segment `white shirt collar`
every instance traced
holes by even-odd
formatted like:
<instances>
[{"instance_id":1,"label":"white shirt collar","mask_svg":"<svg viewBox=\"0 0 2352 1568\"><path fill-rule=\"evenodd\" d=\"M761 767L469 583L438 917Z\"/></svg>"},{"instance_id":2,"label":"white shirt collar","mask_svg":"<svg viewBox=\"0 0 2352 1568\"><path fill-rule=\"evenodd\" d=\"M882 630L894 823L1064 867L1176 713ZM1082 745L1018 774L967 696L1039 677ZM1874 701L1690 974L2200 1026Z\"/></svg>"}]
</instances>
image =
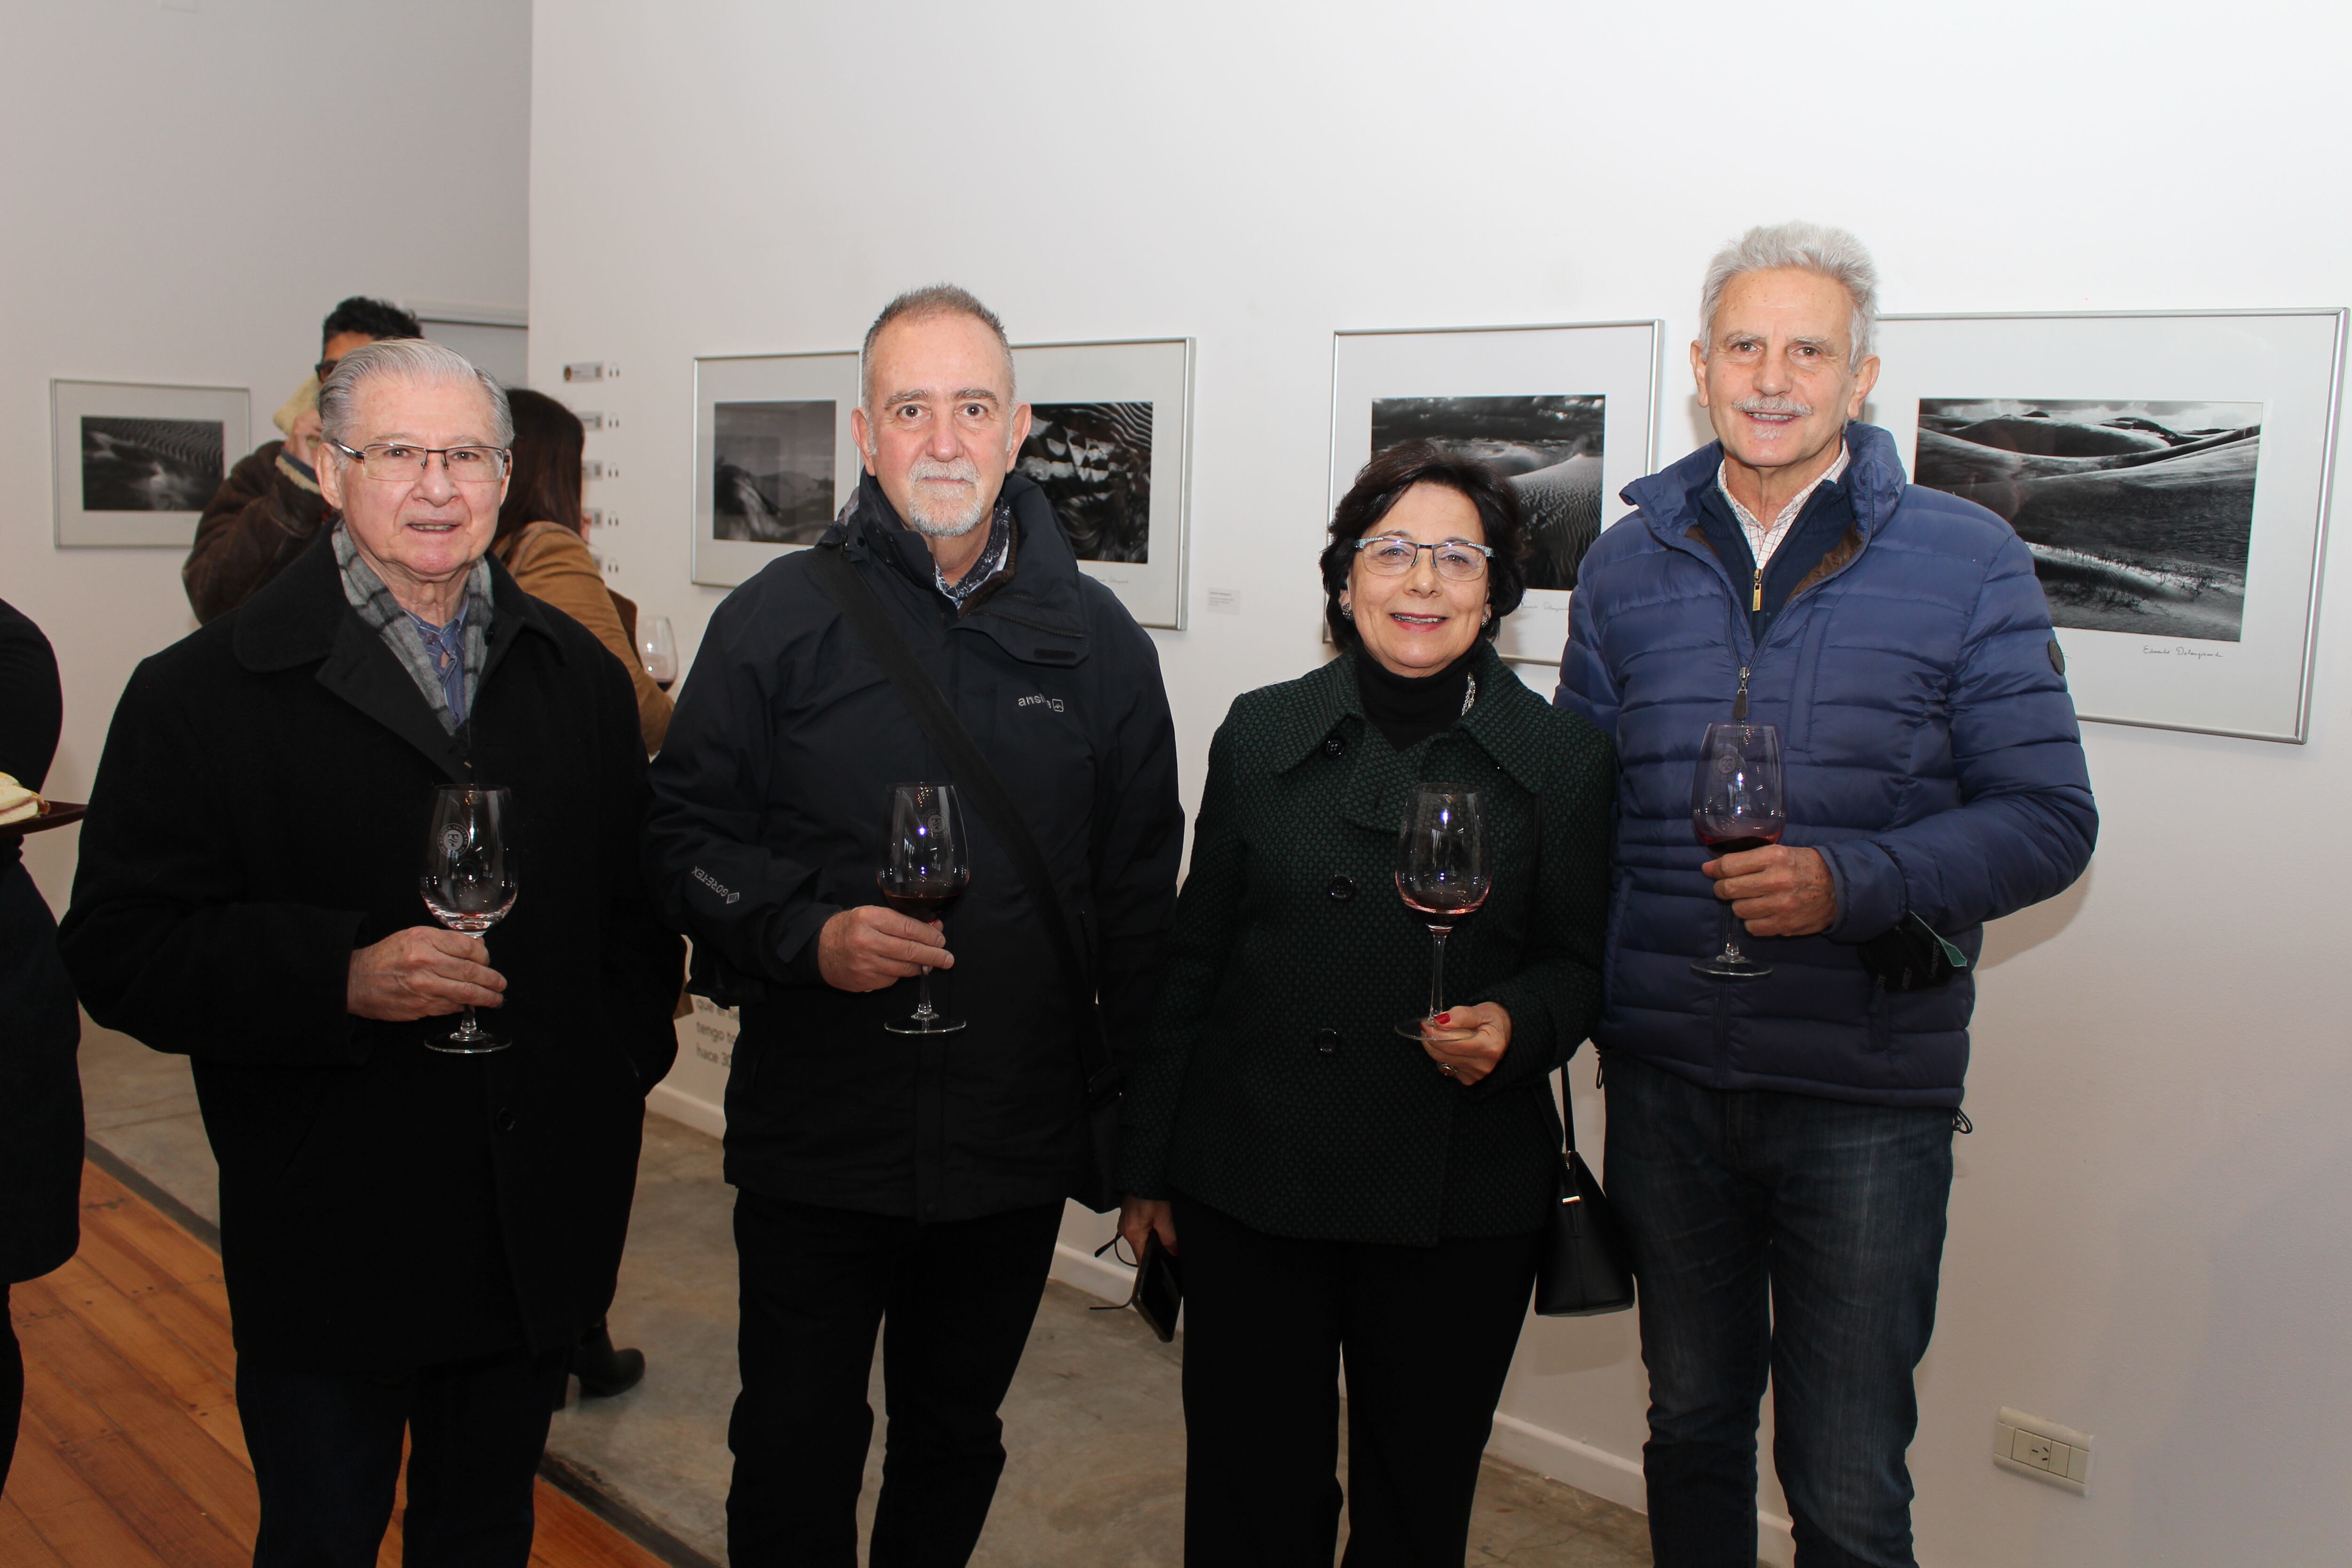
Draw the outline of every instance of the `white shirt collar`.
<instances>
[{"instance_id":1,"label":"white shirt collar","mask_svg":"<svg viewBox=\"0 0 2352 1568\"><path fill-rule=\"evenodd\" d=\"M1727 486L1727 469L1724 464L1718 464L1717 486L1748 539L1758 569L1760 573L1783 541L1806 502L1820 486L1838 480L1850 465L1850 451L1842 438L1839 455L1832 465L1797 494L1780 510L1769 528L1735 498Z\"/></svg>"}]
</instances>

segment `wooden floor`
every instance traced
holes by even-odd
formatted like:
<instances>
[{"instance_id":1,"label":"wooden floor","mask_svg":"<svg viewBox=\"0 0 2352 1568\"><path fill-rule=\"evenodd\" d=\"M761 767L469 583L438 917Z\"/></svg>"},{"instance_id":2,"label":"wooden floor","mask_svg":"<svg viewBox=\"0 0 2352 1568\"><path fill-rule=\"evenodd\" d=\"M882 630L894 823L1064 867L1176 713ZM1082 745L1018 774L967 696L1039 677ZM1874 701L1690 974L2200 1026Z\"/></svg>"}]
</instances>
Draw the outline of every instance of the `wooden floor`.
<instances>
[{"instance_id":1,"label":"wooden floor","mask_svg":"<svg viewBox=\"0 0 2352 1568\"><path fill-rule=\"evenodd\" d=\"M233 1394L234 1358L218 1256L94 1164L84 1164L81 1247L76 1258L52 1275L12 1289L12 1318L25 1352L26 1388L24 1426L0 1510L0 1563L9 1568L240 1568L250 1562L258 1504ZM538 1482L534 1568L661 1568L659 1561L544 1480ZM378 1558L380 1568L397 1568L402 1545L398 1508Z\"/></svg>"}]
</instances>

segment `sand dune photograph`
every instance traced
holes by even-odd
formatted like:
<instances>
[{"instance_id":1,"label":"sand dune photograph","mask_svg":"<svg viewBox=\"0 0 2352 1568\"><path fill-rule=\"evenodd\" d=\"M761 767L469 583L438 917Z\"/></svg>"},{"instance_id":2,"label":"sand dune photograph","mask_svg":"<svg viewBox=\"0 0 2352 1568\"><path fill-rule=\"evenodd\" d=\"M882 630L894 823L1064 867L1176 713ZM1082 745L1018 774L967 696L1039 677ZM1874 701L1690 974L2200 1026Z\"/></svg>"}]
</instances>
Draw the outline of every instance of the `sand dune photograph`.
<instances>
[{"instance_id":1,"label":"sand dune photograph","mask_svg":"<svg viewBox=\"0 0 2352 1568\"><path fill-rule=\"evenodd\" d=\"M1533 553L1527 566L1528 589L1572 591L1578 563L1600 531L1605 398L1600 395L1378 398L1372 405L1372 448L1375 453L1408 440L1424 439L1492 465L1519 491L1531 515Z\"/></svg>"},{"instance_id":2,"label":"sand dune photograph","mask_svg":"<svg viewBox=\"0 0 2352 1568\"><path fill-rule=\"evenodd\" d=\"M85 416L80 420L81 507L85 511L199 511L226 477L223 424L215 420Z\"/></svg>"},{"instance_id":3,"label":"sand dune photograph","mask_svg":"<svg viewBox=\"0 0 2352 1568\"><path fill-rule=\"evenodd\" d=\"M1019 455L1016 470L1045 489L1077 559L1142 563L1150 561L1150 509L1154 405L1149 401L1034 404L1032 430Z\"/></svg>"},{"instance_id":4,"label":"sand dune photograph","mask_svg":"<svg viewBox=\"0 0 2352 1568\"><path fill-rule=\"evenodd\" d=\"M2263 415L2261 404L2060 399L1921 398L1915 481L1982 504L2009 521L2032 550L2055 625L2066 627L2235 643L2241 639Z\"/></svg>"},{"instance_id":5,"label":"sand dune photograph","mask_svg":"<svg viewBox=\"0 0 2352 1568\"><path fill-rule=\"evenodd\" d=\"M717 539L775 544L813 545L831 523L835 512L835 405L831 400L717 403L714 409L713 531Z\"/></svg>"}]
</instances>

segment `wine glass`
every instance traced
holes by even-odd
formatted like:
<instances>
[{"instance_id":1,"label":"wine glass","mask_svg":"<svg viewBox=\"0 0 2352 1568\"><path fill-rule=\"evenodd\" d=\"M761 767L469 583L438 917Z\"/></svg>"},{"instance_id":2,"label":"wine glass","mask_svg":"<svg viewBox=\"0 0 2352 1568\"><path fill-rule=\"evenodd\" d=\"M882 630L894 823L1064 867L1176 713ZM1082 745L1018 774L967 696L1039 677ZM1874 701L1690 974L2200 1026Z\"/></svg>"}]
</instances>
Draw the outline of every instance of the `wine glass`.
<instances>
[{"instance_id":1,"label":"wine glass","mask_svg":"<svg viewBox=\"0 0 2352 1568\"><path fill-rule=\"evenodd\" d=\"M509 912L518 896L515 851L512 843L512 791L505 788L454 784L436 788L420 881L423 899L429 911L444 927L474 934L483 933ZM467 1005L459 1027L445 1036L426 1036L426 1047L449 1054L481 1054L508 1048L509 1041L480 1027L472 1005Z\"/></svg>"},{"instance_id":2,"label":"wine glass","mask_svg":"<svg viewBox=\"0 0 2352 1568\"><path fill-rule=\"evenodd\" d=\"M638 636L639 653L646 670L659 689L667 692L675 682L677 673L677 663L675 639L669 617L656 615L641 622Z\"/></svg>"},{"instance_id":3,"label":"wine glass","mask_svg":"<svg viewBox=\"0 0 2352 1568\"><path fill-rule=\"evenodd\" d=\"M1760 848L1779 841L1787 825L1781 739L1776 726L1762 723L1720 722L1708 725L1695 770L1692 790L1692 816L1695 832L1711 858ZM1771 973L1770 967L1746 956L1738 946L1739 927L1728 900L1722 901L1723 947L1720 952L1691 964L1696 973L1722 979L1752 979Z\"/></svg>"},{"instance_id":4,"label":"wine glass","mask_svg":"<svg viewBox=\"0 0 2352 1568\"><path fill-rule=\"evenodd\" d=\"M968 844L955 786L934 782L893 784L887 808L881 869L877 878L884 900L893 910L920 921L941 920L967 889L969 879ZM925 967L919 980L917 1010L909 1016L884 1024L890 1033L921 1035L944 1034L966 1028L964 1020L945 1017L934 1010L929 988L929 968Z\"/></svg>"},{"instance_id":5,"label":"wine glass","mask_svg":"<svg viewBox=\"0 0 2352 1568\"><path fill-rule=\"evenodd\" d=\"M1444 1011L1442 990L1444 944L1454 927L1481 907L1492 886L1486 858L1481 793L1454 784L1428 782L1418 786L1401 829L1395 884L1405 905L1423 919L1433 936L1433 951L1430 1001L1427 1015L1398 1022L1396 1033L1417 1040L1423 1038L1424 1024Z\"/></svg>"}]
</instances>

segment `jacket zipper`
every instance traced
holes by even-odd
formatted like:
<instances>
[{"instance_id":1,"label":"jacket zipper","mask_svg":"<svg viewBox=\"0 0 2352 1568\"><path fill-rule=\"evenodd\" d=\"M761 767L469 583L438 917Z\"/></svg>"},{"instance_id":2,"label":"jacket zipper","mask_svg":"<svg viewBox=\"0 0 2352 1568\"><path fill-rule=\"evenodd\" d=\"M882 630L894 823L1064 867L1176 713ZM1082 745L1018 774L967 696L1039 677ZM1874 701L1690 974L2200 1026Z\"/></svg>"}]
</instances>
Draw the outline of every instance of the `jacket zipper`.
<instances>
[{"instance_id":1,"label":"jacket zipper","mask_svg":"<svg viewBox=\"0 0 2352 1568\"><path fill-rule=\"evenodd\" d=\"M1739 671L1739 683L1733 705L1732 717L1735 721L1743 721L1747 719L1748 701L1748 688L1752 667L1743 665Z\"/></svg>"},{"instance_id":2,"label":"jacket zipper","mask_svg":"<svg viewBox=\"0 0 2352 1568\"><path fill-rule=\"evenodd\" d=\"M1751 606L1751 613L1760 613L1762 606L1762 593L1764 572L1763 567L1759 566L1755 569L1753 579Z\"/></svg>"}]
</instances>

